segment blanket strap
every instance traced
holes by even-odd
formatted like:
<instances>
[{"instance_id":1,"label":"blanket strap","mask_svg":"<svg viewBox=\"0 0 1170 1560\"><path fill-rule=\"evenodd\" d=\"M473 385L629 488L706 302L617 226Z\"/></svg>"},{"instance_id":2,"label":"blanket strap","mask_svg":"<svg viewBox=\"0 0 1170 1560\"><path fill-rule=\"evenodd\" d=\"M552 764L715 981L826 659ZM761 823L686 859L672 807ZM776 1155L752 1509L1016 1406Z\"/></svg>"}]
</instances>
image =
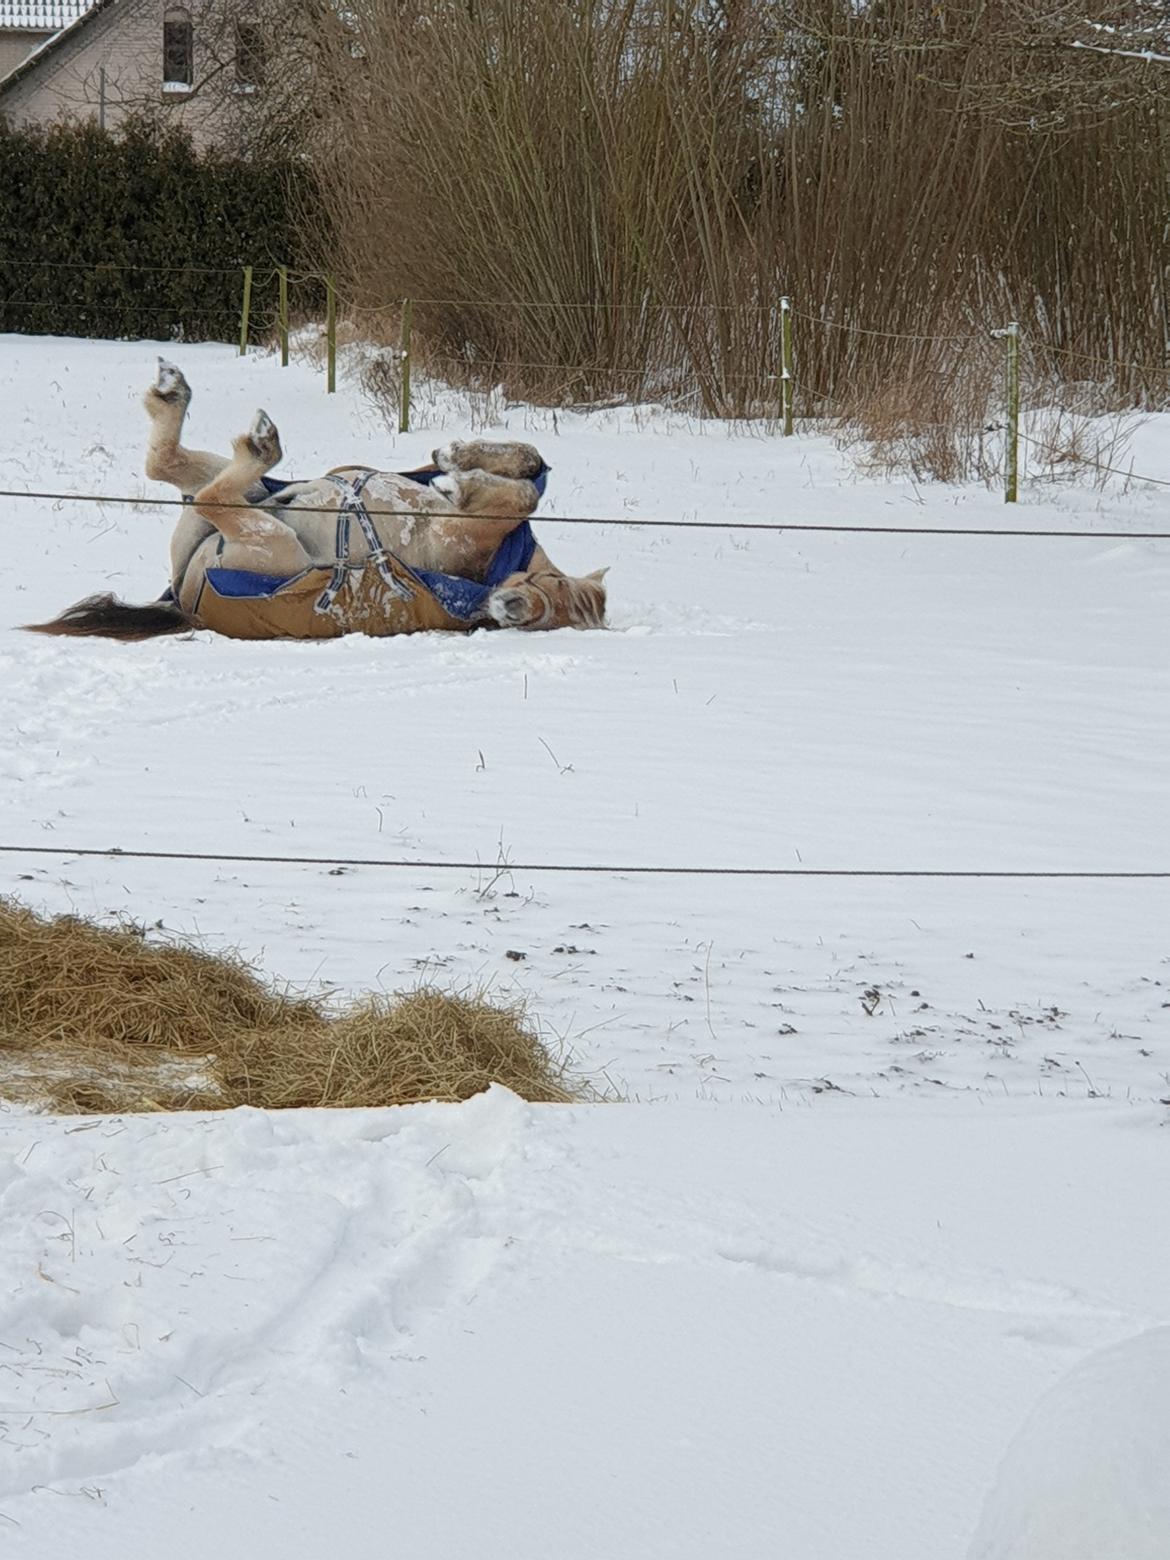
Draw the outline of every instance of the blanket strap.
<instances>
[{"instance_id":1,"label":"blanket strap","mask_svg":"<svg viewBox=\"0 0 1170 1560\"><path fill-rule=\"evenodd\" d=\"M327 479L338 487L342 496L338 515L335 547L336 560L330 582L317 601L314 611L327 614L332 608L350 567L351 518L357 522L369 550L369 557L359 561L359 567L372 562L383 583L394 595L402 599L412 599L414 593L388 567L382 545L361 496L363 487L376 472L369 470L355 481L337 474L329 474Z\"/></svg>"}]
</instances>

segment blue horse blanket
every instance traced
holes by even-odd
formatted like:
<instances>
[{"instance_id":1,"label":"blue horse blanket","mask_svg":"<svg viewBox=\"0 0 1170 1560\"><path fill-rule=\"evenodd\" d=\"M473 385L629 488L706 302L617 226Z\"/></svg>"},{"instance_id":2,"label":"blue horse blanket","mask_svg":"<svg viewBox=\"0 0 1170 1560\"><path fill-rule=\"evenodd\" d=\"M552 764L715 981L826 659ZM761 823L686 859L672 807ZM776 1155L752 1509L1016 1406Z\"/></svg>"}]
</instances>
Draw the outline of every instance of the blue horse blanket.
<instances>
[{"instance_id":1,"label":"blue horse blanket","mask_svg":"<svg viewBox=\"0 0 1170 1560\"><path fill-rule=\"evenodd\" d=\"M432 593L450 615L468 623L483 615L487 598L494 589L512 574L527 571L537 544L530 522L525 521L506 537L493 558L483 583L436 571L409 569L410 574L416 578ZM274 576L248 571L210 567L205 571L208 581L219 595L234 598L267 598L276 594L298 576Z\"/></svg>"},{"instance_id":2,"label":"blue horse blanket","mask_svg":"<svg viewBox=\"0 0 1170 1560\"><path fill-rule=\"evenodd\" d=\"M536 538L528 521L524 521L504 539L493 558L482 583L442 572L403 567L429 591L452 617L469 623L483 616L487 599L492 591L512 574L527 571L537 546ZM230 598L270 598L300 576L275 576L234 569L208 568L206 576L217 595ZM429 468L400 474L428 486L442 472ZM264 476L261 480L266 491L275 497L292 483ZM538 493L542 497L546 487L549 469L546 465L533 481Z\"/></svg>"}]
</instances>

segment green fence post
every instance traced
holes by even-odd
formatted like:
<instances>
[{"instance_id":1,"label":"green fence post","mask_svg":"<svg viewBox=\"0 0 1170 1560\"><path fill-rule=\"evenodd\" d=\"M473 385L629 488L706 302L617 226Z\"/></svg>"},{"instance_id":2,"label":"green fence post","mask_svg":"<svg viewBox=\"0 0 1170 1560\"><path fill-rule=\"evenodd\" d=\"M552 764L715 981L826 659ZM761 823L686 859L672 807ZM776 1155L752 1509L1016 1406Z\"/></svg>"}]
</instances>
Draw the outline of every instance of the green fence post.
<instances>
[{"instance_id":1,"label":"green fence post","mask_svg":"<svg viewBox=\"0 0 1170 1560\"><path fill-rule=\"evenodd\" d=\"M793 435L792 354L792 330L790 300L786 295L780 299L781 319L781 343L782 361L781 384L781 406L783 422L783 436L788 437Z\"/></svg>"},{"instance_id":2,"label":"green fence post","mask_svg":"<svg viewBox=\"0 0 1170 1560\"><path fill-rule=\"evenodd\" d=\"M327 381L327 393L334 393L336 389L336 300L334 278L330 275L325 278L326 286Z\"/></svg>"},{"instance_id":3,"label":"green fence post","mask_svg":"<svg viewBox=\"0 0 1170 1560\"><path fill-rule=\"evenodd\" d=\"M247 348L249 320L253 275L253 268L250 264L243 268L243 293L241 315L239 355L244 356Z\"/></svg>"},{"instance_id":4,"label":"green fence post","mask_svg":"<svg viewBox=\"0 0 1170 1560\"><path fill-rule=\"evenodd\" d=\"M401 381L399 433L409 432L411 381L411 348L412 302L409 298L403 301L401 336Z\"/></svg>"},{"instance_id":5,"label":"green fence post","mask_svg":"<svg viewBox=\"0 0 1170 1560\"><path fill-rule=\"evenodd\" d=\"M289 325L288 302L288 268L281 265L278 269L279 288L278 321L282 368L289 365Z\"/></svg>"},{"instance_id":6,"label":"green fence post","mask_svg":"<svg viewBox=\"0 0 1170 1560\"><path fill-rule=\"evenodd\" d=\"M1010 322L1004 329L994 334L1004 337L1006 346L1005 373L1006 425L1005 431L1004 501L1008 503L1017 503L1020 400L1019 356L1019 322Z\"/></svg>"}]
</instances>

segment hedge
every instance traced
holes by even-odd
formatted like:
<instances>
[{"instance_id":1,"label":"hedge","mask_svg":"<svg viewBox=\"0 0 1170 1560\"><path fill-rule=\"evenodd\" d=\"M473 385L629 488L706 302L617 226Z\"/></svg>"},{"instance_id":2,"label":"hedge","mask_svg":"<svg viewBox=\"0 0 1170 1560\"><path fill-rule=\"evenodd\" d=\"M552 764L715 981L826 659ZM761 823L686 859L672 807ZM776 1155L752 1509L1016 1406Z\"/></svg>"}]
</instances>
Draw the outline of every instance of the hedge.
<instances>
[{"instance_id":1,"label":"hedge","mask_svg":"<svg viewBox=\"0 0 1170 1560\"><path fill-rule=\"evenodd\" d=\"M277 307L276 265L298 268L307 264L306 214L318 242L321 207L310 168L304 163L245 161L216 152L197 154L187 133L132 120L111 134L90 123L13 129L0 118L0 331L151 340L234 340L239 331L244 265L255 267L250 333L255 340L269 332ZM294 313L319 312L322 288L311 282L300 284L293 296Z\"/></svg>"}]
</instances>

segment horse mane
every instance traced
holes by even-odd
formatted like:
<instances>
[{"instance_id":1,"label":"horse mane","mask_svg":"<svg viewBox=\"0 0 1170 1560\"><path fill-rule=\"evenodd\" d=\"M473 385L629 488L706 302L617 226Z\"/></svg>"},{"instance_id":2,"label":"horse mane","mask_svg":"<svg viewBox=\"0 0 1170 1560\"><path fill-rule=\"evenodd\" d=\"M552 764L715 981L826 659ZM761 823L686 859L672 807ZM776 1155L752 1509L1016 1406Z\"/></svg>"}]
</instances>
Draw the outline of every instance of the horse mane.
<instances>
[{"instance_id":1,"label":"horse mane","mask_svg":"<svg viewBox=\"0 0 1170 1560\"><path fill-rule=\"evenodd\" d=\"M572 579L572 603L571 616L574 627L604 628L607 599L605 588L599 581L587 577Z\"/></svg>"}]
</instances>

